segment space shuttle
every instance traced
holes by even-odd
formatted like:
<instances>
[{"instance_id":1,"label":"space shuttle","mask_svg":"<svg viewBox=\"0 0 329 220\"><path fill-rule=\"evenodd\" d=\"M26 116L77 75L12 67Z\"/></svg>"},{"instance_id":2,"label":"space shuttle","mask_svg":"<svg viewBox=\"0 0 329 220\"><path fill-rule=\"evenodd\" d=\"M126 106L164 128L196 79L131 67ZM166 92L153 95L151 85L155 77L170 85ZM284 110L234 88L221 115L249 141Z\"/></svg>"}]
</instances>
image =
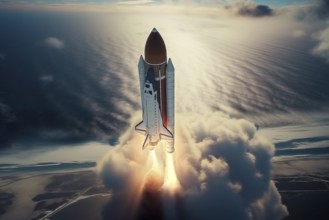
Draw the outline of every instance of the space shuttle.
<instances>
[{"instance_id":1,"label":"space shuttle","mask_svg":"<svg viewBox=\"0 0 329 220\"><path fill-rule=\"evenodd\" d=\"M175 121L174 112L175 107L174 98L174 67L170 58L167 62L167 58L166 47L162 38L157 29L154 28L147 39L145 47L145 60L142 55L141 55L138 65L141 98L143 114L143 120L134 127L136 131L145 135L145 140L142 146L142 149L148 148L151 150L155 148L161 139L167 142L166 147L167 152L170 153L174 152L174 139L175 132L174 125Z\"/></svg>"}]
</instances>

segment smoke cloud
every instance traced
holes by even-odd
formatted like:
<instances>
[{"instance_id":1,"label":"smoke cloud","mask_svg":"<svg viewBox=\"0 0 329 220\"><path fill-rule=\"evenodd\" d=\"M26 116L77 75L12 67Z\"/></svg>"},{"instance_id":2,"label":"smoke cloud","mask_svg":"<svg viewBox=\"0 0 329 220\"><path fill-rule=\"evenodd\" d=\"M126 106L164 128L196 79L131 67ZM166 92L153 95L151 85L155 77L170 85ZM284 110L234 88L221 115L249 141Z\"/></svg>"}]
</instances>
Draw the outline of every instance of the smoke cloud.
<instances>
[{"instance_id":1,"label":"smoke cloud","mask_svg":"<svg viewBox=\"0 0 329 220\"><path fill-rule=\"evenodd\" d=\"M217 112L204 115L191 113L182 115L177 118L176 150L173 155L175 160L177 176L181 186L180 190L175 196L167 193L160 186L159 182L163 181L163 177L152 175L152 189L157 189L155 194L149 193L149 187L141 193L142 197L137 213L145 213L144 209L149 199L156 199L159 211L164 219L268 219L281 219L289 214L286 208L281 202L281 198L271 178L271 159L274 154L274 146L268 141L257 134L256 127L248 121L243 119L233 119L222 113ZM126 203L134 199L127 199L126 191L138 191L148 178L150 171L149 152L140 150L143 138L130 129L120 139L120 144L111 149L99 164L98 168L106 186L116 192L123 192ZM157 147L158 161L162 170L166 166L165 160L161 159L161 146ZM114 197L115 202L109 201L107 209L113 211L113 204L120 204L118 197ZM173 209L166 209L171 203L176 204ZM136 194L130 192L130 196L136 198ZM139 120L132 120L133 125Z\"/></svg>"}]
</instances>

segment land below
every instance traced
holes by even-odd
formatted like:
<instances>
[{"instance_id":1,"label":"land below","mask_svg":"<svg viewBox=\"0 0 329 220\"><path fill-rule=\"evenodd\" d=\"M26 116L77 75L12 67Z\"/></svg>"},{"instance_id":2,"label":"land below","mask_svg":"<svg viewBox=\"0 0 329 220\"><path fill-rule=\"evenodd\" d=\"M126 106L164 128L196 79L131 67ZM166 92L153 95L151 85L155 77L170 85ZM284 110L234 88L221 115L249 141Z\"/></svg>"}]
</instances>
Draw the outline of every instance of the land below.
<instances>
[{"instance_id":1,"label":"land below","mask_svg":"<svg viewBox=\"0 0 329 220\"><path fill-rule=\"evenodd\" d=\"M103 208L112 196L110 191L105 188L99 176L93 170L85 170L60 173L15 175L5 176L0 176L0 220L24 220L28 219L32 220L41 219L80 219L84 220L93 219L102 219ZM276 161L273 162L273 179L281 195L283 204L287 206L290 215L284 220L307 219L312 219L325 220L329 219L329 177L329 158L321 157L323 158L299 158Z\"/></svg>"}]
</instances>

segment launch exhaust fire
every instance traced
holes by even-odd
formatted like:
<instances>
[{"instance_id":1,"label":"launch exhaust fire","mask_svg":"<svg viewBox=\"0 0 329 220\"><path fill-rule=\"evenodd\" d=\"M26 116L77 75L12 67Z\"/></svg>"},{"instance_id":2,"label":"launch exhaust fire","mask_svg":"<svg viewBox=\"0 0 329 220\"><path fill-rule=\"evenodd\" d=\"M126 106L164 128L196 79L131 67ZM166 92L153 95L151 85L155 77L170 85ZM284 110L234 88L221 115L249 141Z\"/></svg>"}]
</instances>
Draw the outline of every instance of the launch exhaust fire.
<instances>
[{"instance_id":1,"label":"launch exhaust fire","mask_svg":"<svg viewBox=\"0 0 329 220\"><path fill-rule=\"evenodd\" d=\"M149 155L151 162L151 170L155 171L159 173L160 173L160 167L159 162L157 158L156 152L155 150L151 150L149 154Z\"/></svg>"},{"instance_id":2,"label":"launch exhaust fire","mask_svg":"<svg viewBox=\"0 0 329 220\"><path fill-rule=\"evenodd\" d=\"M168 153L163 151L160 148L159 157L162 159L158 159L157 151L155 149L149 151L149 160L150 162L149 169L145 175L145 179L144 183L146 183L149 175L151 176L158 175L157 179L161 178L162 184L162 189L163 189L172 193L177 192L180 188L180 184L176 174L175 165L173 154ZM162 142L156 146L156 148L160 145L166 144ZM161 158L164 157L166 158Z\"/></svg>"},{"instance_id":3,"label":"launch exhaust fire","mask_svg":"<svg viewBox=\"0 0 329 220\"><path fill-rule=\"evenodd\" d=\"M174 159L172 154L166 154L165 172L163 188L166 190L168 190L171 192L176 192L180 189L180 185L179 181L177 177L175 168Z\"/></svg>"}]
</instances>

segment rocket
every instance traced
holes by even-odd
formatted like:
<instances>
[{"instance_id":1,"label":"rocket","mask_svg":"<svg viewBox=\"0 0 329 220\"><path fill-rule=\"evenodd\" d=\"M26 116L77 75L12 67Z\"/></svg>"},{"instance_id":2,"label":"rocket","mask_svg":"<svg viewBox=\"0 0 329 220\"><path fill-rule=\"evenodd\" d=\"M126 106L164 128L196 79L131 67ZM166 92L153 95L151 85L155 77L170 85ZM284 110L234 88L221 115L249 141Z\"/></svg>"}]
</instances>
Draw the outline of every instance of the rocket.
<instances>
[{"instance_id":1,"label":"rocket","mask_svg":"<svg viewBox=\"0 0 329 220\"><path fill-rule=\"evenodd\" d=\"M167 152L171 153L174 152L174 139L175 131L174 123L175 119L174 114L175 105L174 100L174 67L170 58L167 62L166 46L161 36L157 30L154 27L147 39L145 47L145 60L142 55L141 55L138 65L141 98L143 114L143 120L134 127L136 131L145 135L145 140L141 149L150 148L150 150L154 149L161 139L167 141L166 148Z\"/></svg>"}]
</instances>

